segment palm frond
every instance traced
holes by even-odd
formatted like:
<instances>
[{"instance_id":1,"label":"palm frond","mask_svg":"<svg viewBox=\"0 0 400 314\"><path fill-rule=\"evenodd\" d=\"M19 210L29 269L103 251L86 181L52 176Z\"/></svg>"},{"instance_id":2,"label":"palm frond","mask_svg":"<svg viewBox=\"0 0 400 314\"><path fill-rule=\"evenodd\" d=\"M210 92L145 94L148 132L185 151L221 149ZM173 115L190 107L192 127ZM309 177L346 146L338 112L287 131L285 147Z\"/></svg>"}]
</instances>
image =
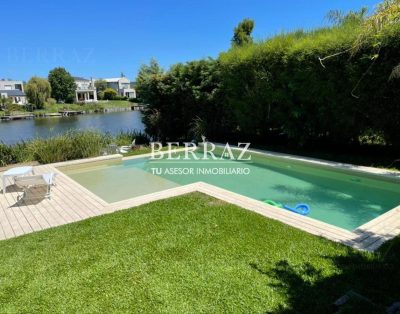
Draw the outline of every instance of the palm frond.
<instances>
[{"instance_id":1,"label":"palm frond","mask_svg":"<svg viewBox=\"0 0 400 314\"><path fill-rule=\"evenodd\" d=\"M389 80L400 78L400 64L398 65L393 69L391 74L389 78Z\"/></svg>"}]
</instances>

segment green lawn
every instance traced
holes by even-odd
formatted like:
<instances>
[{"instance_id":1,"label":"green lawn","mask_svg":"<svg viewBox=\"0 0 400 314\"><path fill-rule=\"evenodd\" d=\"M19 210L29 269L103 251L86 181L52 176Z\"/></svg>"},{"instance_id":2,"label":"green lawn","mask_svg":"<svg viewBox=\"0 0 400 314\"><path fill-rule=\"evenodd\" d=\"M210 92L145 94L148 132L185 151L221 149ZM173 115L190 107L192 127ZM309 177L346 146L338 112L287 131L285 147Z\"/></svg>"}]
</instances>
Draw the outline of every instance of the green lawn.
<instances>
[{"instance_id":1,"label":"green lawn","mask_svg":"<svg viewBox=\"0 0 400 314\"><path fill-rule=\"evenodd\" d=\"M87 111L91 111L107 109L114 108L129 108L134 104L130 102L122 100L111 100L109 101L100 101L96 103L78 104L45 104L43 109L34 110L33 114L37 115L41 115L47 113L57 113L62 110L66 109L68 110ZM0 111L0 116L5 115L5 111ZM11 114L17 114L17 111L12 111ZM23 113L27 113L24 110Z\"/></svg>"},{"instance_id":2,"label":"green lawn","mask_svg":"<svg viewBox=\"0 0 400 314\"><path fill-rule=\"evenodd\" d=\"M332 302L351 289L369 298L376 304L375 309L381 311L383 307L399 297L400 288L399 241L395 241L383 248L380 254L369 254L356 252L346 247L308 234L280 223L198 193L156 202L104 216L0 242L0 313L78 313L87 312L196 313L233 312L242 313L291 312L295 310L306 313L324 313L333 311ZM364 306L371 313L374 306L352 301L351 311Z\"/></svg>"},{"instance_id":3,"label":"green lawn","mask_svg":"<svg viewBox=\"0 0 400 314\"><path fill-rule=\"evenodd\" d=\"M99 101L98 103L76 104L46 104L44 109L34 111L35 114L51 113L55 113L65 109L70 110L79 110L90 111L98 109L121 108L127 108L132 106L132 103L128 101L118 100L111 100L109 101Z\"/></svg>"},{"instance_id":4,"label":"green lawn","mask_svg":"<svg viewBox=\"0 0 400 314\"><path fill-rule=\"evenodd\" d=\"M99 104L105 108L124 108L131 107L133 103L129 102L130 101L116 100L112 100L108 101L100 101Z\"/></svg>"}]
</instances>

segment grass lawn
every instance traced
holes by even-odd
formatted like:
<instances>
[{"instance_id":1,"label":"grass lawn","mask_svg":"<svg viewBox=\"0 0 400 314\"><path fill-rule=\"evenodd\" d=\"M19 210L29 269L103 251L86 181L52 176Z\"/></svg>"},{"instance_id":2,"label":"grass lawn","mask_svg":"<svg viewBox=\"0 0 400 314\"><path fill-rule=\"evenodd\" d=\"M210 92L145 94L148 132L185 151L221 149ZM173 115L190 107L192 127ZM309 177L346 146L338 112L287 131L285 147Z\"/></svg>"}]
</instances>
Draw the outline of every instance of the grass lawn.
<instances>
[{"instance_id":1,"label":"grass lawn","mask_svg":"<svg viewBox=\"0 0 400 314\"><path fill-rule=\"evenodd\" d=\"M130 101L116 100L111 100L109 101L99 101L99 105L100 105L104 108L124 108L131 107L133 103L129 102Z\"/></svg>"},{"instance_id":2,"label":"grass lawn","mask_svg":"<svg viewBox=\"0 0 400 314\"><path fill-rule=\"evenodd\" d=\"M399 253L400 243L396 240L384 248L380 254L371 254L356 252L349 248L308 234L280 223L198 193L151 203L132 209L0 242L0 313L89 312L195 313L232 312L244 313L289 312L324 313L332 311L332 302L351 289L371 299L377 306L352 301L349 312L367 306L368 312L382 310L381 304L388 305L399 297L400 287Z\"/></svg>"},{"instance_id":3,"label":"grass lawn","mask_svg":"<svg viewBox=\"0 0 400 314\"><path fill-rule=\"evenodd\" d=\"M86 111L92 111L101 109L120 108L130 108L133 103L123 100L112 100L108 101L100 101L96 103L76 104L45 104L44 109L34 110L32 114L39 115L49 113L57 113L65 109L67 110ZM6 115L4 111L0 111L0 116ZM19 112L13 110L11 113L15 115ZM28 111L23 111L20 113L25 113Z\"/></svg>"},{"instance_id":4,"label":"grass lawn","mask_svg":"<svg viewBox=\"0 0 400 314\"><path fill-rule=\"evenodd\" d=\"M109 101L99 101L98 103L76 104L46 104L44 109L34 111L35 114L56 113L60 111L65 109L70 110L81 110L88 111L97 109L102 108L100 109L117 108L127 108L132 106L132 103L128 101L118 100L111 100Z\"/></svg>"}]
</instances>

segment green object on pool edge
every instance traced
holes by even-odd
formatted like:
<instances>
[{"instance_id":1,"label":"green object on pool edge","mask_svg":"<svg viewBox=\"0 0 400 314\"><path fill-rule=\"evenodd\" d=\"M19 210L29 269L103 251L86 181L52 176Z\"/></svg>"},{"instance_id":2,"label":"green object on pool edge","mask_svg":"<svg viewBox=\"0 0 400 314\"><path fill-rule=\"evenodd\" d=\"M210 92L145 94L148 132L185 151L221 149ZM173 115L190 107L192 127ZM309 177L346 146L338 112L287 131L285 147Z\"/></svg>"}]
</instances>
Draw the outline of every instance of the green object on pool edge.
<instances>
[{"instance_id":1,"label":"green object on pool edge","mask_svg":"<svg viewBox=\"0 0 400 314\"><path fill-rule=\"evenodd\" d=\"M333 168L324 168L315 165L298 163L290 160L273 158L258 154L252 154L252 161L247 163L233 161L211 162L191 160L175 160L171 163L166 160L152 160L147 157L143 157L112 164L89 164L59 169L70 177L101 198L110 203L165 190L196 182L202 181L233 192L261 201L268 198L284 200L288 204L296 204L300 201L309 205L312 209L307 216L347 230L353 230L399 205L400 201L400 180L390 182L386 179L379 179L349 170L337 170ZM216 168L233 169L240 168L249 168L249 175L208 174L200 170L211 170ZM175 169L194 169L192 174L177 175L169 171Z\"/></svg>"},{"instance_id":2,"label":"green object on pool edge","mask_svg":"<svg viewBox=\"0 0 400 314\"><path fill-rule=\"evenodd\" d=\"M272 200L265 200L264 203L277 207L281 208L285 208L283 206L283 204L276 202Z\"/></svg>"}]
</instances>

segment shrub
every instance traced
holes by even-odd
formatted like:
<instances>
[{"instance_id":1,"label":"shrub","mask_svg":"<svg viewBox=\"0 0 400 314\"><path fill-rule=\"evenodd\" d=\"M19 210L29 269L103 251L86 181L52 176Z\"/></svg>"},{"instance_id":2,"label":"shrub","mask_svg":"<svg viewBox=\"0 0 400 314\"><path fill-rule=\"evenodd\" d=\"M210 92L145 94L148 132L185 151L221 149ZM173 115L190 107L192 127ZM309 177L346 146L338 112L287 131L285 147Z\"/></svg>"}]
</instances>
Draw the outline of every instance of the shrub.
<instances>
[{"instance_id":1,"label":"shrub","mask_svg":"<svg viewBox=\"0 0 400 314\"><path fill-rule=\"evenodd\" d=\"M104 91L99 91L98 93L97 91L97 96L98 100L104 100Z\"/></svg>"},{"instance_id":2,"label":"shrub","mask_svg":"<svg viewBox=\"0 0 400 314\"><path fill-rule=\"evenodd\" d=\"M11 145L7 145L0 142L0 166L4 166L17 163L31 161L37 161L43 164L99 156L102 150L109 144L113 142L119 145L129 145L136 138L136 144L148 144L150 140L146 134L136 131L121 131L115 136L105 133L101 133L95 130L87 130L83 131L75 130L71 130L63 134L53 136L45 139L39 138Z\"/></svg>"},{"instance_id":3,"label":"shrub","mask_svg":"<svg viewBox=\"0 0 400 314\"><path fill-rule=\"evenodd\" d=\"M114 100L117 95L117 93L114 89L110 88L108 88L103 91L103 99L106 100Z\"/></svg>"},{"instance_id":4,"label":"shrub","mask_svg":"<svg viewBox=\"0 0 400 314\"><path fill-rule=\"evenodd\" d=\"M144 133L139 131L134 130L132 131L121 131L115 136L116 142L116 144L121 146L123 145L127 145L131 144L134 139L136 139L136 144L139 145L145 145L149 144L150 140L150 139L148 135Z\"/></svg>"},{"instance_id":5,"label":"shrub","mask_svg":"<svg viewBox=\"0 0 400 314\"><path fill-rule=\"evenodd\" d=\"M12 105L12 99L8 97L0 97L0 108L3 109L7 109L8 106Z\"/></svg>"},{"instance_id":6,"label":"shrub","mask_svg":"<svg viewBox=\"0 0 400 314\"><path fill-rule=\"evenodd\" d=\"M116 95L113 99L114 100L127 100L129 99L125 96Z\"/></svg>"},{"instance_id":7,"label":"shrub","mask_svg":"<svg viewBox=\"0 0 400 314\"><path fill-rule=\"evenodd\" d=\"M11 147L6 145L5 144L0 142L0 166L5 166L9 164L16 163L16 160Z\"/></svg>"},{"instance_id":8,"label":"shrub","mask_svg":"<svg viewBox=\"0 0 400 314\"><path fill-rule=\"evenodd\" d=\"M96 131L92 131L69 131L63 134L45 139L36 139L28 143L28 150L30 150L34 159L41 163L49 163L99 156L101 149L111 142L111 137L106 134L102 134Z\"/></svg>"},{"instance_id":9,"label":"shrub","mask_svg":"<svg viewBox=\"0 0 400 314\"><path fill-rule=\"evenodd\" d=\"M53 98L47 98L46 104L47 103L49 105L54 105L58 102Z\"/></svg>"},{"instance_id":10,"label":"shrub","mask_svg":"<svg viewBox=\"0 0 400 314\"><path fill-rule=\"evenodd\" d=\"M24 111L25 108L20 106L21 105L14 104L11 102L10 102L6 105L5 110L5 111L8 115L9 114L14 111Z\"/></svg>"}]
</instances>

